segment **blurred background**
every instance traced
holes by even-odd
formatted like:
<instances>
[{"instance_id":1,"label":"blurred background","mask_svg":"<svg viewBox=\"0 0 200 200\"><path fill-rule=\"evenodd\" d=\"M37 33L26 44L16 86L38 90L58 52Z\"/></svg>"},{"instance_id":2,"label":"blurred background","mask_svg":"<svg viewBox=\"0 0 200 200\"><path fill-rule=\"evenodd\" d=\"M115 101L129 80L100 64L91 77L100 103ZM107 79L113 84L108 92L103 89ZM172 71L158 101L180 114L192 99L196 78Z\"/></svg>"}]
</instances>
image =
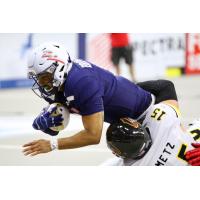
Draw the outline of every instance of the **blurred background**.
<instances>
[{"instance_id":1,"label":"blurred background","mask_svg":"<svg viewBox=\"0 0 200 200\"><path fill-rule=\"evenodd\" d=\"M48 136L32 128L32 122L35 117L46 104L43 100L36 96L31 90L32 82L27 79L26 68L27 56L31 49L44 42L53 41L63 44L68 50L72 58L82 58L94 63L116 74L117 74L116 67L113 63L111 58L112 54L112 44L110 34L106 33L68 33L64 34L28 33L0 33L0 51L1 55L0 68L0 165L70 165L81 166L98 165L112 156L111 152L106 148L105 137L102 138L100 145L72 150L57 151L35 157L25 157L21 152L23 144L32 140L42 138L49 138ZM131 66L134 70L134 77L135 81L142 81L163 78L172 80L176 87L182 113L183 122L185 126L194 119L200 117L200 111L199 107L200 97L200 33L157 33L153 34L141 33L128 33L128 39L129 45L132 49L133 62ZM82 125L80 117L71 115L70 123L66 130L62 131L58 137L63 137L68 136L81 129ZM121 75L131 80L130 70L123 59L120 59L119 66ZM109 124L105 124L104 133L108 125Z\"/></svg>"}]
</instances>

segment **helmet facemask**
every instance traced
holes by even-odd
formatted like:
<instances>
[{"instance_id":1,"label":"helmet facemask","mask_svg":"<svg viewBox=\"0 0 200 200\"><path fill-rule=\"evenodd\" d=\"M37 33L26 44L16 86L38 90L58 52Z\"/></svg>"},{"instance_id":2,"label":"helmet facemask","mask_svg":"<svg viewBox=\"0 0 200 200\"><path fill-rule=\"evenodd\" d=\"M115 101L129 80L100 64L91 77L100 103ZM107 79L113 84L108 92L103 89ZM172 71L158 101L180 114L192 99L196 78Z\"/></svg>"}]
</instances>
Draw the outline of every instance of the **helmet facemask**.
<instances>
[{"instance_id":1,"label":"helmet facemask","mask_svg":"<svg viewBox=\"0 0 200 200\"><path fill-rule=\"evenodd\" d=\"M60 89L64 82L65 82L67 74L71 68L72 64L72 62L68 53L65 48L61 46L54 43L46 43L40 46L41 47L36 48L30 56L28 63L28 74L29 78L33 79L35 82L32 87L32 89L36 95L43 98L45 97L50 98L54 98L56 94Z\"/></svg>"},{"instance_id":2,"label":"helmet facemask","mask_svg":"<svg viewBox=\"0 0 200 200\"><path fill-rule=\"evenodd\" d=\"M29 75L29 78L33 79L35 82L32 87L33 92L38 96L42 98L47 97L49 97L56 94L60 88L60 85L57 84L55 79L54 79L56 68L58 65L57 63L53 63L49 68L42 72L37 75Z\"/></svg>"}]
</instances>

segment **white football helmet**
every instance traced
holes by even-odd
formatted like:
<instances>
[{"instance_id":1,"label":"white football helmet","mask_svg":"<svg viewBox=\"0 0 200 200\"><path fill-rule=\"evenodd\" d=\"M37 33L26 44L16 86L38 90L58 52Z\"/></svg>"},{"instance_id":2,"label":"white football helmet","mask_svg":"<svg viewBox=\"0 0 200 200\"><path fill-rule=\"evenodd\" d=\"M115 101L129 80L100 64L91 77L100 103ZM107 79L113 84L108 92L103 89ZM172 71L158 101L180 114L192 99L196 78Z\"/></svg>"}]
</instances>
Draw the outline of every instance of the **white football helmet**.
<instances>
[{"instance_id":1,"label":"white football helmet","mask_svg":"<svg viewBox=\"0 0 200 200\"><path fill-rule=\"evenodd\" d=\"M66 79L67 74L71 68L72 64L72 62L68 52L67 51L62 45L53 42L49 42L41 45L33 50L28 59L28 77L34 80L35 82L32 88L34 92L38 95L37 91L35 90L39 90L40 94L39 96L43 97L46 96L46 97L51 96L56 94ZM42 75L46 73L51 74L52 76L52 87L47 89L48 88L42 87L39 83L38 78L41 74Z\"/></svg>"}]
</instances>

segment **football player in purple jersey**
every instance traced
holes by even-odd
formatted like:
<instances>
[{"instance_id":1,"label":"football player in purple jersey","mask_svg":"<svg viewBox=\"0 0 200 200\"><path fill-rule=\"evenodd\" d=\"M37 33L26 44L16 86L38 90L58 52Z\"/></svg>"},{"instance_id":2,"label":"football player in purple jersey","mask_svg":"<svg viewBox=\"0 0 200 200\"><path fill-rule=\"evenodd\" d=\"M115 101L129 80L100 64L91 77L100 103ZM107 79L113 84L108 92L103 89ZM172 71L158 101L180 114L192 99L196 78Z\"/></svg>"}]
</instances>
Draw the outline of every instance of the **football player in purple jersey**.
<instances>
[{"instance_id":1,"label":"football player in purple jersey","mask_svg":"<svg viewBox=\"0 0 200 200\"><path fill-rule=\"evenodd\" d=\"M58 102L66 106L71 113L76 113L81 115L84 129L70 137L48 140L37 140L24 145L24 154L33 156L42 153L46 153L56 149L67 149L83 147L89 145L94 145L99 143L102 135L103 122L113 123L117 122L120 118L129 118L137 120L142 120L150 107L156 103L165 101L178 107L177 98L174 86L172 82L165 80L149 81L136 84L120 76L115 76L108 71L87 61L78 59L72 60L66 49L61 45L54 43L45 43L35 49L29 57L28 68L28 76L35 81L32 89L37 94L51 104L51 103ZM35 118L33 123L33 127L46 133L53 136L59 133L51 130L50 127L59 126L63 120L61 116L52 117L50 112L44 112Z\"/></svg>"}]
</instances>

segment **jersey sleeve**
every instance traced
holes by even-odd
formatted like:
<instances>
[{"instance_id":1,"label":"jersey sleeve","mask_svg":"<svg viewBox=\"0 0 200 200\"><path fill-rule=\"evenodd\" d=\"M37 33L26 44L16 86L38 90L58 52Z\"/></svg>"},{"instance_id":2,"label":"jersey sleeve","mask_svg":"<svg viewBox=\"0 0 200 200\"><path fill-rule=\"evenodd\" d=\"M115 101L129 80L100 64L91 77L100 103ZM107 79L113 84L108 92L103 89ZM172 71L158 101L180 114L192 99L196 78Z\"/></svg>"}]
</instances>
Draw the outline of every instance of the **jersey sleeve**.
<instances>
[{"instance_id":1,"label":"jersey sleeve","mask_svg":"<svg viewBox=\"0 0 200 200\"><path fill-rule=\"evenodd\" d=\"M81 115L88 115L93 114L97 112L103 111L104 109L102 95L100 84L96 78L91 76L86 76L78 81L75 86L74 89L75 98L76 98L79 109Z\"/></svg>"}]
</instances>

